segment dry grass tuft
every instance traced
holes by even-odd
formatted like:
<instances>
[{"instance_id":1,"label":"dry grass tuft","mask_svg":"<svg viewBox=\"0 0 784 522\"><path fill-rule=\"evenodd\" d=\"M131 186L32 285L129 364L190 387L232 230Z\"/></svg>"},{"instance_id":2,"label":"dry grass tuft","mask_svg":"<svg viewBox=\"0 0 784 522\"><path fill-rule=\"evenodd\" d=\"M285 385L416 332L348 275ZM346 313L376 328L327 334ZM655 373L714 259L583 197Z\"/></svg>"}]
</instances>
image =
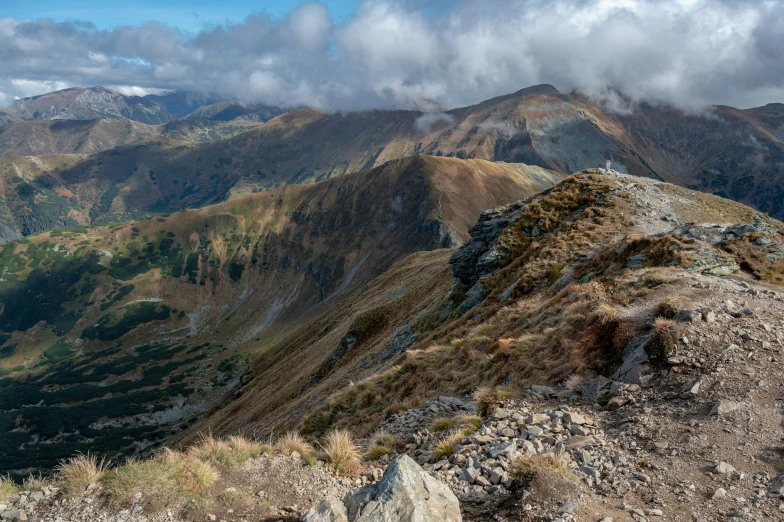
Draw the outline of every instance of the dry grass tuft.
<instances>
[{"instance_id":1,"label":"dry grass tuft","mask_svg":"<svg viewBox=\"0 0 784 522\"><path fill-rule=\"evenodd\" d=\"M4 499L8 495L19 493L21 489L10 477L6 476L0 476L0 500Z\"/></svg>"},{"instance_id":2,"label":"dry grass tuft","mask_svg":"<svg viewBox=\"0 0 784 522\"><path fill-rule=\"evenodd\" d=\"M477 403L480 415L485 416L491 413L494 408L506 401L516 397L516 391L507 386L480 386L474 393L474 399Z\"/></svg>"},{"instance_id":3,"label":"dry grass tuft","mask_svg":"<svg viewBox=\"0 0 784 522\"><path fill-rule=\"evenodd\" d=\"M290 455L294 452L298 453L300 457L306 460L314 454L314 447L304 439L298 432L291 431L281 437L275 442L274 447L275 450L284 455Z\"/></svg>"},{"instance_id":4,"label":"dry grass tuft","mask_svg":"<svg viewBox=\"0 0 784 522\"><path fill-rule=\"evenodd\" d=\"M222 464L231 467L241 465L251 459L259 456L265 453L272 453L272 448L270 445L257 442L249 439L243 436L236 435L224 440L219 440L209 435L203 437L199 443L188 450L189 454L204 461L208 461Z\"/></svg>"},{"instance_id":5,"label":"dry grass tuft","mask_svg":"<svg viewBox=\"0 0 784 522\"><path fill-rule=\"evenodd\" d=\"M678 341L682 334L683 330L680 325L668 319L656 318L653 324L654 332L653 336L646 346L646 350L653 359L663 359L677 352Z\"/></svg>"},{"instance_id":6,"label":"dry grass tuft","mask_svg":"<svg viewBox=\"0 0 784 522\"><path fill-rule=\"evenodd\" d=\"M442 417L434 420L431 427L432 431L439 432L453 431L455 430L459 431L465 436L469 435L480 429L482 425L482 418L477 415L461 414L453 417Z\"/></svg>"},{"instance_id":7,"label":"dry grass tuft","mask_svg":"<svg viewBox=\"0 0 784 522\"><path fill-rule=\"evenodd\" d=\"M655 312L655 316L667 319L672 319L677 314L679 310L691 308L693 303L687 298L683 296L671 295L664 299L657 307Z\"/></svg>"},{"instance_id":8,"label":"dry grass tuft","mask_svg":"<svg viewBox=\"0 0 784 522\"><path fill-rule=\"evenodd\" d=\"M97 483L105 476L107 470L107 466L104 459L99 460L95 455L87 455L81 454L62 462L57 466L56 471L59 478L64 484L65 489L70 493L82 493L90 484Z\"/></svg>"},{"instance_id":9,"label":"dry grass tuft","mask_svg":"<svg viewBox=\"0 0 784 522\"><path fill-rule=\"evenodd\" d=\"M356 445L350 432L346 430L332 430L326 437L322 447L328 463L341 475L346 476L355 476L361 471L361 461L359 448Z\"/></svg>"},{"instance_id":10,"label":"dry grass tuft","mask_svg":"<svg viewBox=\"0 0 784 522\"><path fill-rule=\"evenodd\" d=\"M675 277L669 269L656 268L646 272L640 280L640 284L645 288L655 288L660 286L674 283L680 280L676 277Z\"/></svg>"},{"instance_id":11,"label":"dry grass tuft","mask_svg":"<svg viewBox=\"0 0 784 522\"><path fill-rule=\"evenodd\" d=\"M571 481L577 482L578 480L569 469L563 460L552 453L546 453L544 454L524 457L517 460L513 463L512 475L516 478L524 483L529 483L539 473L544 471L553 472Z\"/></svg>"},{"instance_id":12,"label":"dry grass tuft","mask_svg":"<svg viewBox=\"0 0 784 522\"><path fill-rule=\"evenodd\" d=\"M143 461L130 460L123 465L113 469L106 474L102 482L107 493L114 501L126 504L134 501L140 493L151 504L164 507L170 504L178 498L185 498L197 496L216 482L219 477L218 471L210 464L201 460L193 454L176 452L167 449L152 459Z\"/></svg>"},{"instance_id":13,"label":"dry grass tuft","mask_svg":"<svg viewBox=\"0 0 784 522\"><path fill-rule=\"evenodd\" d=\"M27 491L39 490L45 487L53 485L53 481L45 477L39 473L38 475L34 475L30 474L27 478L25 478L22 484L22 490Z\"/></svg>"},{"instance_id":14,"label":"dry grass tuft","mask_svg":"<svg viewBox=\"0 0 784 522\"><path fill-rule=\"evenodd\" d=\"M455 452L456 447L462 440L464 436L461 432L457 431L448 435L436 443L433 454L439 460L451 457Z\"/></svg>"},{"instance_id":15,"label":"dry grass tuft","mask_svg":"<svg viewBox=\"0 0 784 522\"><path fill-rule=\"evenodd\" d=\"M384 432L381 432L374 434L369 443L365 456L365 460L376 460L381 457L395 452L401 444L400 440L394 435Z\"/></svg>"},{"instance_id":16,"label":"dry grass tuft","mask_svg":"<svg viewBox=\"0 0 784 522\"><path fill-rule=\"evenodd\" d=\"M588 379L585 375L577 374L571 374L564 383L565 389L572 394L581 394L584 387Z\"/></svg>"},{"instance_id":17,"label":"dry grass tuft","mask_svg":"<svg viewBox=\"0 0 784 522\"><path fill-rule=\"evenodd\" d=\"M389 447L381 445L374 444L370 444L367 449L365 453L365 460L374 461L384 456L392 453L392 451Z\"/></svg>"},{"instance_id":18,"label":"dry grass tuft","mask_svg":"<svg viewBox=\"0 0 784 522\"><path fill-rule=\"evenodd\" d=\"M452 419L447 417L440 417L435 419L434 419L431 425L431 430L435 432L441 432L450 430L453 426L452 423Z\"/></svg>"},{"instance_id":19,"label":"dry grass tuft","mask_svg":"<svg viewBox=\"0 0 784 522\"><path fill-rule=\"evenodd\" d=\"M606 325L617 321L618 314L616 309L612 305L605 303L601 303L596 309L594 313L597 323L601 325Z\"/></svg>"}]
</instances>

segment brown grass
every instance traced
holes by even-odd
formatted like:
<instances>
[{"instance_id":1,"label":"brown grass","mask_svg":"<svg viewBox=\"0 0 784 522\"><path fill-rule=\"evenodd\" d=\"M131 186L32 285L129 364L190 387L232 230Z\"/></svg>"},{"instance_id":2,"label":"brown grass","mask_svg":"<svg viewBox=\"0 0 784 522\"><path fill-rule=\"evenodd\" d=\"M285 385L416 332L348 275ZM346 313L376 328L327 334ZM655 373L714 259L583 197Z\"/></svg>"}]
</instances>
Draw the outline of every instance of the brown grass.
<instances>
[{"instance_id":1,"label":"brown grass","mask_svg":"<svg viewBox=\"0 0 784 522\"><path fill-rule=\"evenodd\" d=\"M203 437L198 444L189 448L188 453L204 461L208 461L225 465L231 467L241 465L251 459L259 456L265 453L272 454L272 446L254 441L242 436L232 436L224 440L220 440L209 435Z\"/></svg>"},{"instance_id":2,"label":"brown grass","mask_svg":"<svg viewBox=\"0 0 784 522\"><path fill-rule=\"evenodd\" d=\"M693 307L693 304L691 300L684 296L676 295L672 295L667 297L657 305L655 316L667 319L672 319L680 310L684 310Z\"/></svg>"},{"instance_id":3,"label":"brown grass","mask_svg":"<svg viewBox=\"0 0 784 522\"><path fill-rule=\"evenodd\" d=\"M588 374L613 370L620 360L620 352L614 341L619 324L607 314L596 314L602 304L611 304L608 289L598 281L585 284L572 284L556 295L537 299L521 299L507 306L492 304L482 312L485 317L481 323L475 323L465 318L456 322L448 331L440 331L427 349L411 349L403 354L390 369L340 392L330 399L329 408L318 414L314 421L306 420L305 426L353 427L359 424L372 428L384 418L396 411L417 407L431 398L441 395L465 395L475 391L480 415L487 415L500 403L520 396L522 390L533 384L553 384L564 380L573 373Z\"/></svg>"},{"instance_id":4,"label":"brown grass","mask_svg":"<svg viewBox=\"0 0 784 522\"><path fill-rule=\"evenodd\" d=\"M565 380L564 385L565 389L569 392L573 394L581 394L584 387L588 379L585 375L576 374L572 374Z\"/></svg>"},{"instance_id":5,"label":"brown grass","mask_svg":"<svg viewBox=\"0 0 784 522\"><path fill-rule=\"evenodd\" d=\"M295 452L299 454L300 457L306 460L312 456L314 452L313 446L304 439L298 432L292 431L279 438L274 445L274 449L280 453L286 455L290 455Z\"/></svg>"},{"instance_id":6,"label":"brown grass","mask_svg":"<svg viewBox=\"0 0 784 522\"><path fill-rule=\"evenodd\" d=\"M536 475L543 472L552 472L562 477L571 481L578 482L578 480L570 470L562 459L551 453L545 453L545 454L523 457L517 460L513 464L512 476L526 484L533 480Z\"/></svg>"},{"instance_id":7,"label":"brown grass","mask_svg":"<svg viewBox=\"0 0 784 522\"><path fill-rule=\"evenodd\" d=\"M594 313L597 323L601 325L606 325L617 321L617 310L611 305L607 303L601 303L596 309Z\"/></svg>"},{"instance_id":8,"label":"brown grass","mask_svg":"<svg viewBox=\"0 0 784 522\"><path fill-rule=\"evenodd\" d=\"M332 430L326 437L322 445L322 449L326 457L328 463L342 476L356 476L361 470L361 461L359 449L355 443L352 434L346 430Z\"/></svg>"},{"instance_id":9,"label":"brown grass","mask_svg":"<svg viewBox=\"0 0 784 522\"><path fill-rule=\"evenodd\" d=\"M745 235L741 239L735 240L725 241L719 244L720 248L725 251L732 254L736 259L741 269L753 275L758 279L769 283L784 286L784 262L770 259L767 253L754 243L763 236L750 233ZM780 243L784 242L784 238L780 235L770 238Z\"/></svg>"},{"instance_id":10,"label":"brown grass","mask_svg":"<svg viewBox=\"0 0 784 522\"><path fill-rule=\"evenodd\" d=\"M401 448L401 441L394 435L384 432L377 432L369 441L365 456L366 460L376 460L384 455L389 455Z\"/></svg>"},{"instance_id":11,"label":"brown grass","mask_svg":"<svg viewBox=\"0 0 784 522\"><path fill-rule=\"evenodd\" d=\"M4 499L8 495L19 493L21 489L10 477L6 476L0 476L0 500Z\"/></svg>"},{"instance_id":12,"label":"brown grass","mask_svg":"<svg viewBox=\"0 0 784 522\"><path fill-rule=\"evenodd\" d=\"M107 466L104 459L99 459L94 455L87 455L81 454L60 463L56 468L56 472L58 479L64 483L66 489L69 493L76 494L83 492L91 484L97 484L106 474Z\"/></svg>"},{"instance_id":13,"label":"brown grass","mask_svg":"<svg viewBox=\"0 0 784 522\"><path fill-rule=\"evenodd\" d=\"M440 460L451 457L455 452L456 447L464 437L461 431L457 431L447 435L447 436L438 441L435 445L433 453L436 459Z\"/></svg>"},{"instance_id":14,"label":"brown grass","mask_svg":"<svg viewBox=\"0 0 784 522\"><path fill-rule=\"evenodd\" d=\"M653 338L647 343L646 350L651 357L659 362L663 359L673 354L677 351L678 341L683 332L682 326L668 319L660 318L654 320L653 326L654 330Z\"/></svg>"},{"instance_id":15,"label":"brown grass","mask_svg":"<svg viewBox=\"0 0 784 522\"><path fill-rule=\"evenodd\" d=\"M479 415L461 414L460 415L449 417L441 417L434 420L431 426L432 431L439 432L458 430L466 436L480 429L482 425L482 419Z\"/></svg>"},{"instance_id":16,"label":"brown grass","mask_svg":"<svg viewBox=\"0 0 784 522\"><path fill-rule=\"evenodd\" d=\"M168 506L178 499L198 496L215 483L219 477L218 471L210 464L201 460L194 455L172 451L167 449L152 459L142 461L132 460L107 472L102 481L105 490L112 500L121 504L128 504L136 500L139 494L150 505L160 508Z\"/></svg>"},{"instance_id":17,"label":"brown grass","mask_svg":"<svg viewBox=\"0 0 784 522\"><path fill-rule=\"evenodd\" d=\"M477 388L473 395L474 399L477 403L478 408L481 416L486 416L492 413L493 409L506 401L516 398L519 394L519 390L513 389L506 386L493 386L485 385Z\"/></svg>"}]
</instances>

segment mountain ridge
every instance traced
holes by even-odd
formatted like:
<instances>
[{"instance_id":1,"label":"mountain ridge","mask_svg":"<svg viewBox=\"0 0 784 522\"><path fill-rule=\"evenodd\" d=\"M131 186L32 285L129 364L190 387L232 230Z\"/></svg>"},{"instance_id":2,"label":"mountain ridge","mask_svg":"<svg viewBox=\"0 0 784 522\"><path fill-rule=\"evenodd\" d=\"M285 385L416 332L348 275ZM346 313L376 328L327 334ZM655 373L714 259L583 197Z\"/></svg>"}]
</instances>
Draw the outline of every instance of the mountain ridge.
<instances>
[{"instance_id":1,"label":"mountain ridge","mask_svg":"<svg viewBox=\"0 0 784 522\"><path fill-rule=\"evenodd\" d=\"M663 180L743 202L778 217L784 216L784 137L784 117L775 104L746 111L718 105L703 113L688 113L665 105L637 104L627 113L613 112L578 93L562 94L549 85L535 86L471 106L438 113L411 111L372 111L352 113L327 113L311 108L292 109L240 134L215 132L216 142L183 145L154 136L133 146L114 147L87 157L65 158L59 165L45 159L48 177L68 181L62 188L76 194L80 185L97 183L104 204L92 214L115 220L211 203L282 185L311 182L379 166L387 161L418 154L522 163L566 173L602 165L609 159L621 171ZM39 175L34 160L0 159L7 185L18 176L31 180ZM43 219L45 223L73 224L62 217ZM152 170L159 179L144 181L142 173ZM5 196L10 203L18 196L7 190ZM190 134L168 134L180 140ZM21 233L7 218L6 225ZM79 150L62 146L58 151ZM103 207L115 209L108 216Z\"/></svg>"}]
</instances>

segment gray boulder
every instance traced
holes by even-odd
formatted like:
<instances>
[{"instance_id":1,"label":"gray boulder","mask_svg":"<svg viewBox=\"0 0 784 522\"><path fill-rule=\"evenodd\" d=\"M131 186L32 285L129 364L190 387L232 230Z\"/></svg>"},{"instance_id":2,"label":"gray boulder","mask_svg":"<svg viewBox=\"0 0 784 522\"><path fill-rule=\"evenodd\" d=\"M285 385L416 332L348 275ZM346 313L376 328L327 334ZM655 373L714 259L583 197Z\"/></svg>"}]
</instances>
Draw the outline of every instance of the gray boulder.
<instances>
[{"instance_id":1,"label":"gray boulder","mask_svg":"<svg viewBox=\"0 0 784 522\"><path fill-rule=\"evenodd\" d=\"M709 413L709 416L717 415L720 416L725 415L732 412L740 409L744 407L743 403L738 402L725 399L720 399L715 403L713 407Z\"/></svg>"},{"instance_id":2,"label":"gray boulder","mask_svg":"<svg viewBox=\"0 0 784 522\"><path fill-rule=\"evenodd\" d=\"M328 496L320 502L318 506L311 508L307 514L303 517L302 522L348 522L348 518L346 509L343 503L337 498L332 496Z\"/></svg>"},{"instance_id":3,"label":"gray boulder","mask_svg":"<svg viewBox=\"0 0 784 522\"><path fill-rule=\"evenodd\" d=\"M638 346L628 357L624 357L622 366L609 378L612 380L630 384L645 385L650 381L650 363L649 358L644 346Z\"/></svg>"},{"instance_id":4,"label":"gray boulder","mask_svg":"<svg viewBox=\"0 0 784 522\"><path fill-rule=\"evenodd\" d=\"M344 499L350 522L462 522L458 500L448 487L427 474L416 462L407 455L401 455L393 460L381 480L375 484L368 485L348 493Z\"/></svg>"},{"instance_id":5,"label":"gray boulder","mask_svg":"<svg viewBox=\"0 0 784 522\"><path fill-rule=\"evenodd\" d=\"M585 399L597 399L609 393L610 386L612 381L600 375L590 380L585 383L582 392L582 397Z\"/></svg>"}]
</instances>

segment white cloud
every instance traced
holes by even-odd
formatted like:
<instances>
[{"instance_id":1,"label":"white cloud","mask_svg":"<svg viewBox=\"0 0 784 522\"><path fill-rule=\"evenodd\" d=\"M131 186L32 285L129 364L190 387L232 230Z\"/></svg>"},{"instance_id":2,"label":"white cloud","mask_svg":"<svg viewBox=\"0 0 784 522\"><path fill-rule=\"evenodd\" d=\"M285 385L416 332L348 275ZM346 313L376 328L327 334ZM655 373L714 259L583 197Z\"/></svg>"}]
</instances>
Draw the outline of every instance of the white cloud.
<instances>
[{"instance_id":1,"label":"white cloud","mask_svg":"<svg viewBox=\"0 0 784 522\"><path fill-rule=\"evenodd\" d=\"M166 89L146 88L130 85L104 85L108 88L118 92L127 96L144 96L152 94L157 95L165 93Z\"/></svg>"},{"instance_id":2,"label":"white cloud","mask_svg":"<svg viewBox=\"0 0 784 522\"><path fill-rule=\"evenodd\" d=\"M436 111L474 103L538 83L551 83L565 93L577 88L619 110L626 110L641 99L666 101L692 110L714 102L744 107L784 100L784 2L761 0L681 0L662 2L651 0L497 0L444 2L440 0L378 0L361 2L351 20L335 25L328 9L321 3L304 4L279 21L257 13L240 23L210 27L195 35L156 22L102 32L88 23L56 23L50 20L18 21L8 18L0 19L0 91L5 100L41 93L53 85L125 85L140 89L184 89L218 93L250 101L286 106L311 105L324 109L417 108ZM14 84L21 79L30 84Z\"/></svg>"},{"instance_id":3,"label":"white cloud","mask_svg":"<svg viewBox=\"0 0 784 522\"><path fill-rule=\"evenodd\" d=\"M438 127L451 125L455 121L454 117L449 114L441 112L442 113L426 113L419 117L415 121L415 126L418 131L422 133L427 134Z\"/></svg>"}]
</instances>

